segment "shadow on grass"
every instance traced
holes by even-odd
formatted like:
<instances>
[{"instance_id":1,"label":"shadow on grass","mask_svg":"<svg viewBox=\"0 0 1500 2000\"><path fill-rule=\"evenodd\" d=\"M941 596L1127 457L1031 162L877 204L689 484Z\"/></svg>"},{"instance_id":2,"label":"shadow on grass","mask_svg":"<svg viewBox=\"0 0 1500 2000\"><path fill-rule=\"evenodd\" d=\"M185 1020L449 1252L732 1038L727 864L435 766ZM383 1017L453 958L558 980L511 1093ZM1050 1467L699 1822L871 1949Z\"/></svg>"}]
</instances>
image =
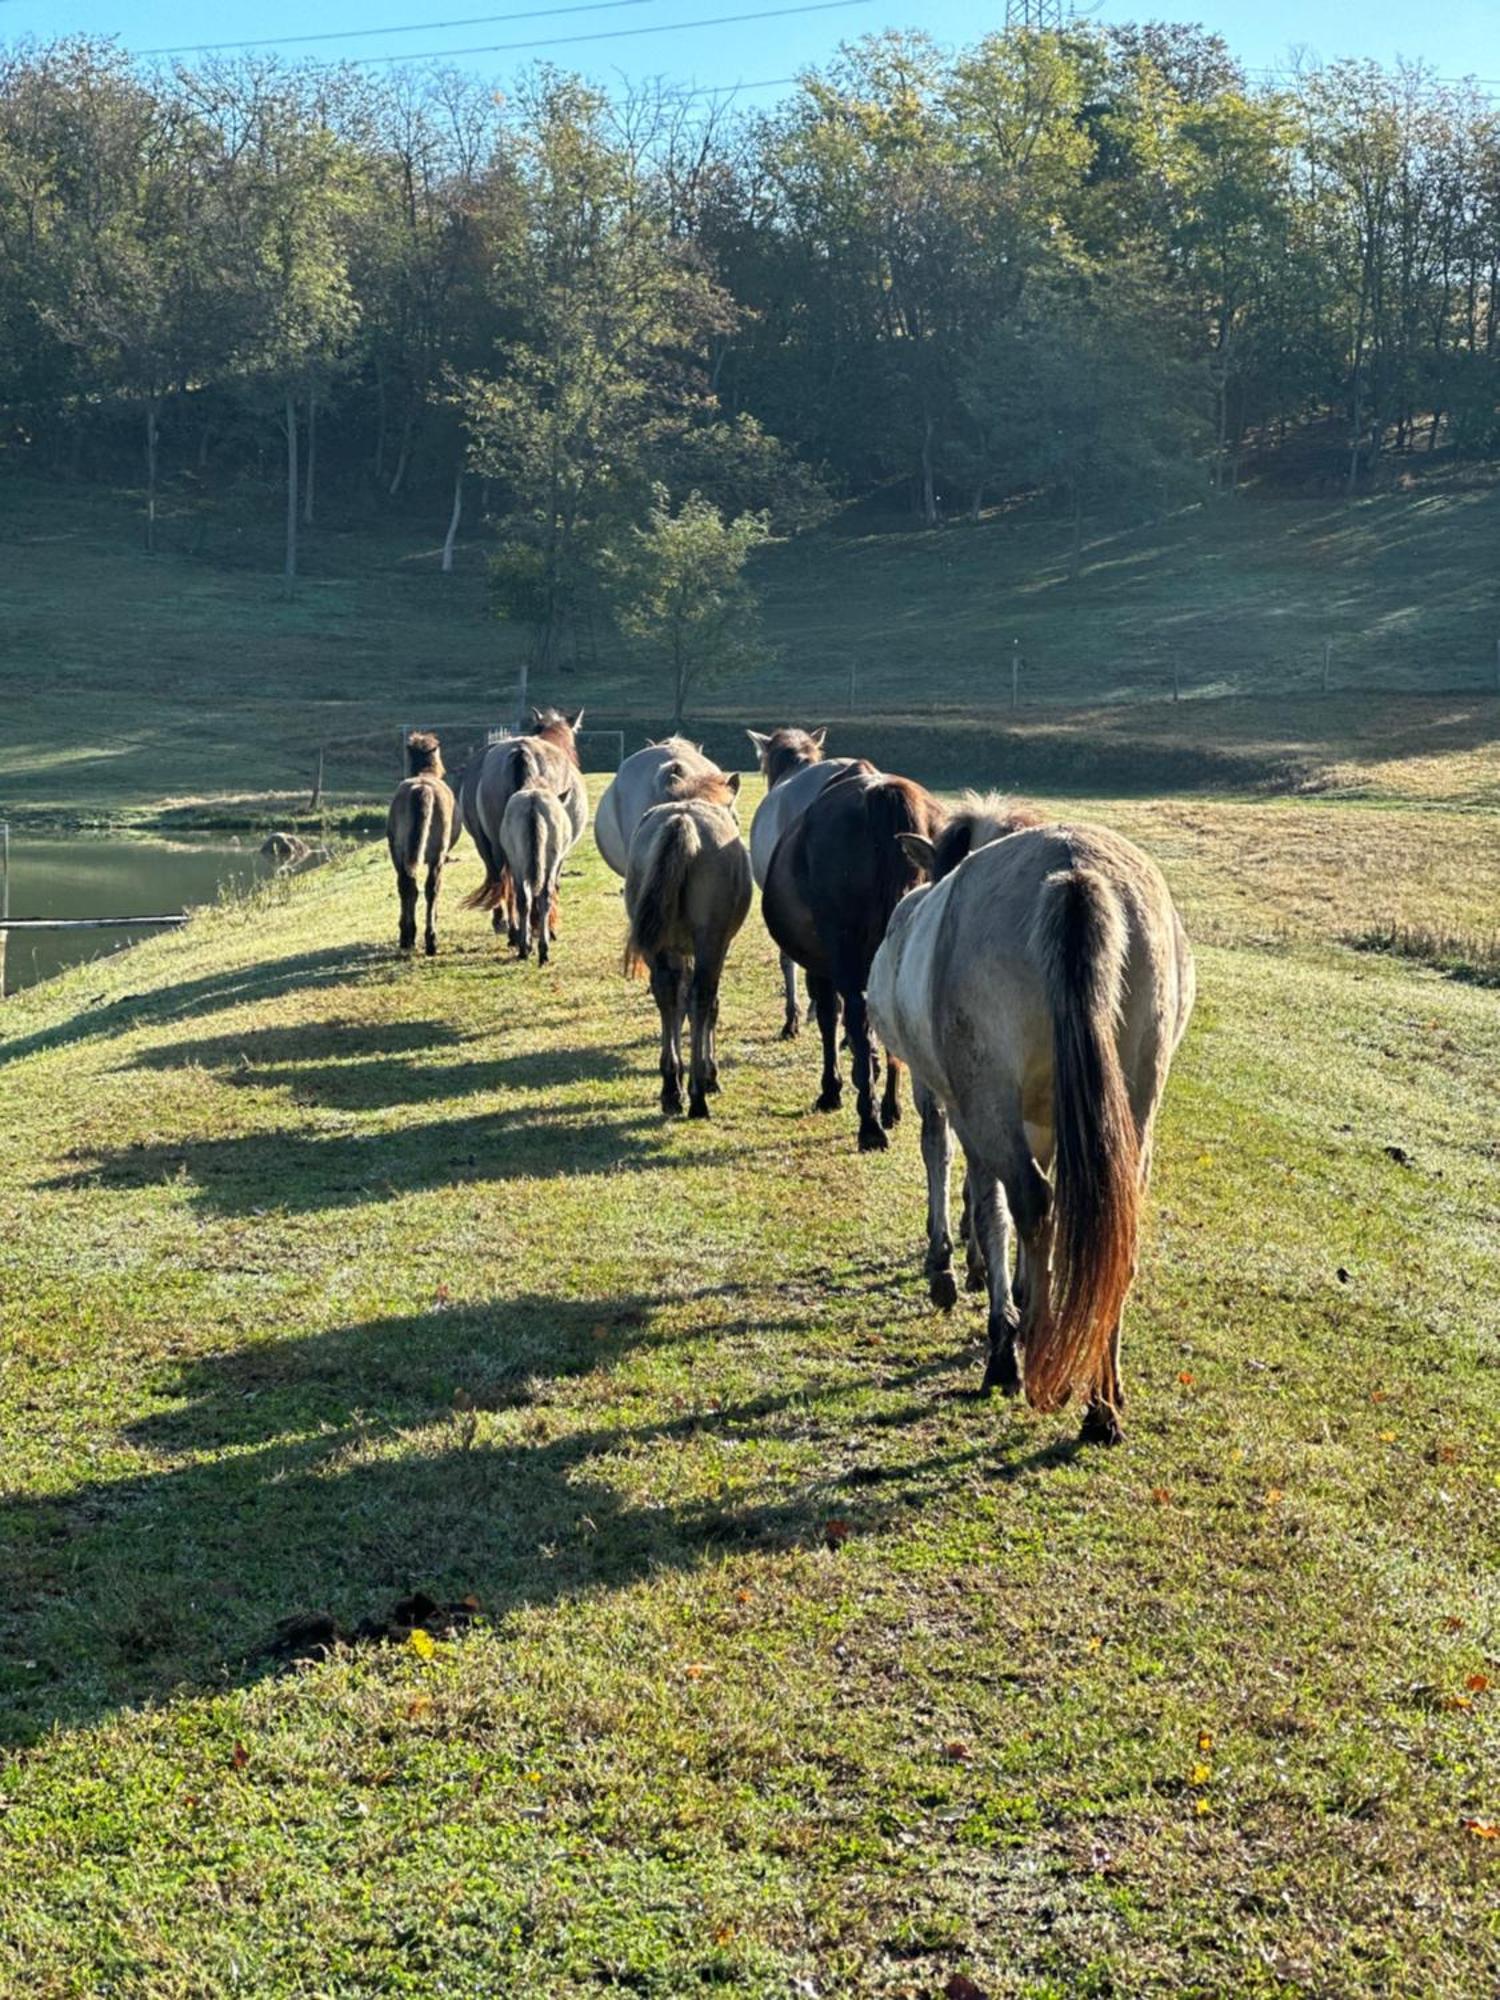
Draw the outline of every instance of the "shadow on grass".
<instances>
[{"instance_id":1,"label":"shadow on grass","mask_svg":"<svg viewBox=\"0 0 1500 2000\"><path fill-rule=\"evenodd\" d=\"M131 1067L162 1071L201 1066L232 1086L287 1090L294 1102L352 1111L431 1102L498 1090L556 1091L584 1082L606 1082L627 1074L631 1066L617 1048L576 1046L425 1065L399 1058L439 1048L461 1046L466 1038L448 1023L433 1021L379 1024L343 1023L334 1020L299 1028L275 1027L171 1043L140 1053Z\"/></svg>"},{"instance_id":2,"label":"shadow on grass","mask_svg":"<svg viewBox=\"0 0 1500 2000\"><path fill-rule=\"evenodd\" d=\"M497 1628L516 1610L622 1587L664 1568L691 1568L728 1550L820 1546L830 1513L844 1513L835 1466L766 1505L632 1499L612 1468L650 1453L679 1458L701 1434L804 1435L811 1410L843 1426L843 1400L869 1387L862 1376L654 1422L547 1434L551 1382L609 1367L634 1346L676 1336L655 1325L660 1306L643 1297L570 1300L530 1294L491 1304L383 1319L203 1358L154 1385L157 1394L186 1403L139 1421L129 1439L168 1460L166 1470L85 1484L57 1497L10 1499L0 1511L9 1562L0 1633L0 1740L26 1744L54 1727L81 1727L120 1707L247 1684L273 1669L267 1647L281 1618L324 1611L351 1627L415 1586L451 1598L473 1592ZM883 1474L879 1492L859 1497L861 1533L940 1495L954 1465L1007 1443L991 1434ZM537 1405L535 1435L486 1441L484 1411ZM903 1391L946 1369L947 1361L921 1363L881 1383ZM714 1339L768 1323L760 1314L711 1326ZM725 1300L742 1288L725 1284L694 1296Z\"/></svg>"},{"instance_id":3,"label":"shadow on grass","mask_svg":"<svg viewBox=\"0 0 1500 2000\"><path fill-rule=\"evenodd\" d=\"M384 961L389 955L372 946L360 944L290 955L167 986L95 1006L86 1004L64 1022L10 1040L0 1039L0 1067L43 1050L68 1046L190 1016L195 1019L213 1011L270 999L292 990L303 991L344 981Z\"/></svg>"},{"instance_id":4,"label":"shadow on grass","mask_svg":"<svg viewBox=\"0 0 1500 2000\"><path fill-rule=\"evenodd\" d=\"M46 1184L56 1189L133 1189L180 1181L191 1184L193 1205L221 1214L297 1213L382 1201L419 1191L516 1179L541 1180L620 1171L655 1171L683 1163L668 1144L671 1126L654 1111L624 1116L615 1102L589 1101L550 1111L543 1106L517 1110L496 1109L385 1132L328 1136L283 1130L205 1140L133 1145L107 1154ZM738 1155L730 1148L703 1149L692 1153L693 1167L730 1164Z\"/></svg>"}]
</instances>

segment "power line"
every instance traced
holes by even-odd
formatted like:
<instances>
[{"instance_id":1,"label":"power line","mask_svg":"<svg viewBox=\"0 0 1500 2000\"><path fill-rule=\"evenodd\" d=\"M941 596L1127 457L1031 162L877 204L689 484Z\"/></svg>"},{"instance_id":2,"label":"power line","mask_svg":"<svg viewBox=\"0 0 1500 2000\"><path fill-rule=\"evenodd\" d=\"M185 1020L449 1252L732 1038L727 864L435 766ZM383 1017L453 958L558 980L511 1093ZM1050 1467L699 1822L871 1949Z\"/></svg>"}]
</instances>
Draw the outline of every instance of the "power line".
<instances>
[{"instance_id":1,"label":"power line","mask_svg":"<svg viewBox=\"0 0 1500 2000\"><path fill-rule=\"evenodd\" d=\"M499 44L349 58L348 63L365 65L448 60L466 56L521 52L583 43L689 31L713 26L732 25L814 14L873 4L870 0L806 0L803 4L625 29L594 31L577 35L524 40ZM343 65L332 61L314 67L337 68Z\"/></svg>"},{"instance_id":2,"label":"power line","mask_svg":"<svg viewBox=\"0 0 1500 2000\"><path fill-rule=\"evenodd\" d=\"M391 35L435 32L554 16L655 4L655 0L577 0L577 4L534 8L516 12L438 21L427 21L376 28L332 31L192 45L174 45L137 51L141 57L189 55L292 46L316 42L376 38Z\"/></svg>"}]
</instances>

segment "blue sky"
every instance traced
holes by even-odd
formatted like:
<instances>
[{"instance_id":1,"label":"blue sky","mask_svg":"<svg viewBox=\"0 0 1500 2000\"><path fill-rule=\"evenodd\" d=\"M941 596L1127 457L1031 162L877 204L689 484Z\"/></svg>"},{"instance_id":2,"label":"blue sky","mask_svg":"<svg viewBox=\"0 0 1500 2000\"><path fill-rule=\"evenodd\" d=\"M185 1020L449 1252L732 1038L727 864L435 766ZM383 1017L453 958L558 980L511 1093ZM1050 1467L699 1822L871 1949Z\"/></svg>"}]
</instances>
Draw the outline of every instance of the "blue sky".
<instances>
[{"instance_id":1,"label":"blue sky","mask_svg":"<svg viewBox=\"0 0 1500 2000\"><path fill-rule=\"evenodd\" d=\"M279 38L286 54L321 59L452 52L463 65L502 81L527 61L546 57L609 83L658 77L703 87L778 79L827 56L841 40L886 27L923 27L943 43L970 41L1003 21L1004 0L862 0L816 12L661 32L658 23L697 22L795 4L795 0L615 0L542 16L535 10L563 5L565 0L220 0L209 8L199 0L0 0L0 37L112 34L139 51L219 41ZM1196 19L1224 34L1246 63L1259 67L1283 66L1296 48L1320 56L1421 57L1444 75L1477 74L1500 85L1500 0L1450 0L1427 10L1403 0L1203 0L1197 6L1097 0L1095 18L1114 20L1148 17ZM530 50L494 50L494 43L539 43ZM746 93L762 99L778 93L766 89ZM419 23L416 33L386 32ZM568 39L605 34L613 39Z\"/></svg>"}]
</instances>

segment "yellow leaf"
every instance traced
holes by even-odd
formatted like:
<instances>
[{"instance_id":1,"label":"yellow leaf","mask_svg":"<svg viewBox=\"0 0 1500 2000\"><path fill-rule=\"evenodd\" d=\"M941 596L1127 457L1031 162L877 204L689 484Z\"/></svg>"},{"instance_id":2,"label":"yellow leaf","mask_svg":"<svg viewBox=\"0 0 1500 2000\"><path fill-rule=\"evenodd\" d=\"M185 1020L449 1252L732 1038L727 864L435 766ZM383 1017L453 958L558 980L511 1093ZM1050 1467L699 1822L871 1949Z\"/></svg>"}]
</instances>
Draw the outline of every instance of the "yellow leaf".
<instances>
[{"instance_id":1,"label":"yellow leaf","mask_svg":"<svg viewBox=\"0 0 1500 2000\"><path fill-rule=\"evenodd\" d=\"M1491 1840L1500 1839L1500 1823L1474 1818L1465 1818L1462 1822L1463 1827L1476 1838Z\"/></svg>"},{"instance_id":2,"label":"yellow leaf","mask_svg":"<svg viewBox=\"0 0 1500 2000\"><path fill-rule=\"evenodd\" d=\"M430 1634L420 1627L414 1627L408 1635L408 1645L421 1659L428 1660L435 1656L437 1649L436 1643Z\"/></svg>"},{"instance_id":3,"label":"yellow leaf","mask_svg":"<svg viewBox=\"0 0 1500 2000\"><path fill-rule=\"evenodd\" d=\"M1197 1747L1200 1754L1206 1753L1212 1750L1214 1742L1213 1734L1207 1730L1201 1730L1197 1740Z\"/></svg>"},{"instance_id":4,"label":"yellow leaf","mask_svg":"<svg viewBox=\"0 0 1500 2000\"><path fill-rule=\"evenodd\" d=\"M1212 1767L1206 1763L1200 1763L1194 1766L1190 1778L1190 1783L1196 1786L1207 1784L1212 1779Z\"/></svg>"},{"instance_id":5,"label":"yellow leaf","mask_svg":"<svg viewBox=\"0 0 1500 2000\"><path fill-rule=\"evenodd\" d=\"M1284 1497L1284 1490L1277 1487L1269 1487L1264 1496L1264 1504L1268 1507L1277 1505Z\"/></svg>"},{"instance_id":6,"label":"yellow leaf","mask_svg":"<svg viewBox=\"0 0 1500 2000\"><path fill-rule=\"evenodd\" d=\"M1394 1431L1384 1431L1379 1434L1379 1441L1387 1444L1396 1442L1397 1433Z\"/></svg>"},{"instance_id":7,"label":"yellow leaf","mask_svg":"<svg viewBox=\"0 0 1500 2000\"><path fill-rule=\"evenodd\" d=\"M1473 1692L1487 1692L1491 1685L1489 1677L1482 1672L1475 1672L1468 1677L1465 1684L1467 1689Z\"/></svg>"},{"instance_id":8,"label":"yellow leaf","mask_svg":"<svg viewBox=\"0 0 1500 2000\"><path fill-rule=\"evenodd\" d=\"M1199 1815L1206 1814L1210 1809L1210 1804L1207 1799L1200 1797L1195 1802L1196 1811Z\"/></svg>"}]
</instances>

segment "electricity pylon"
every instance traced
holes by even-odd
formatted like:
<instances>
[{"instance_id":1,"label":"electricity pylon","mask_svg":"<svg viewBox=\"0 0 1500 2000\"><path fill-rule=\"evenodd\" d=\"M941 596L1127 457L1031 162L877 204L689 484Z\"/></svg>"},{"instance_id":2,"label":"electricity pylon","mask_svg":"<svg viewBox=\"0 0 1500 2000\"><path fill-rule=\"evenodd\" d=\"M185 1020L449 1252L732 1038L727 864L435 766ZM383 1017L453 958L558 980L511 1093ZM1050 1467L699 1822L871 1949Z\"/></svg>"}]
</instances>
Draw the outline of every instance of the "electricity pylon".
<instances>
[{"instance_id":1,"label":"electricity pylon","mask_svg":"<svg viewBox=\"0 0 1500 2000\"><path fill-rule=\"evenodd\" d=\"M1073 11L1067 0L1006 0L1006 28L1037 31L1061 31L1068 24Z\"/></svg>"}]
</instances>

